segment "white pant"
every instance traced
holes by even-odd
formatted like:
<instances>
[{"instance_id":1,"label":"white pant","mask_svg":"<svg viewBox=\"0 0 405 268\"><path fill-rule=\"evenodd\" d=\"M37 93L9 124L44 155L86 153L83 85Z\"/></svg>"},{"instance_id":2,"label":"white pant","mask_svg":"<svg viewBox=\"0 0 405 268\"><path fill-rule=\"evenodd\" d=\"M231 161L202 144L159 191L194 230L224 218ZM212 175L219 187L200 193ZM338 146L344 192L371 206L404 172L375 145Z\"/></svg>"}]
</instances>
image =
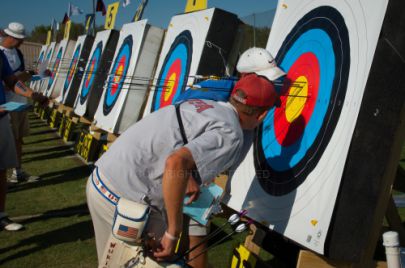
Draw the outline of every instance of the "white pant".
<instances>
[{"instance_id":1,"label":"white pant","mask_svg":"<svg viewBox=\"0 0 405 268\"><path fill-rule=\"evenodd\" d=\"M88 180L86 189L87 201L93 223L98 259L100 261L103 255L104 249L108 242L112 229L113 217L114 219L115 206L107 200L104 196L99 193L93 184L90 176ZM148 222L145 228L145 232L153 234L158 240L162 237L166 229L166 225L164 217L159 212L152 210L149 216ZM114 192L116 195L121 196L110 184L106 184L110 191ZM95 171L94 171L92 176L96 176Z\"/></svg>"}]
</instances>

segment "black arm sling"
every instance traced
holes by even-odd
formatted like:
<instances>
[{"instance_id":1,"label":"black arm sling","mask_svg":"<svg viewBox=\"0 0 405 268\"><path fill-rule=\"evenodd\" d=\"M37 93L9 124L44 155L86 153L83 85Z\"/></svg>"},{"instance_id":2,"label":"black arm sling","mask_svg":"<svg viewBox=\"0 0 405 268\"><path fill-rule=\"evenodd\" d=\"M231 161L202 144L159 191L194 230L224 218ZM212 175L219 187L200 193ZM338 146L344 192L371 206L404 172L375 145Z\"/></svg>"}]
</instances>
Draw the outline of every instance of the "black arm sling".
<instances>
[{"instance_id":1,"label":"black arm sling","mask_svg":"<svg viewBox=\"0 0 405 268\"><path fill-rule=\"evenodd\" d=\"M183 143L185 146L188 142L188 139L187 139L183 123L180 111L180 107L181 103L175 105L176 115L179 126L180 133L182 137ZM197 168L192 170L192 176L196 181L199 184L203 183L202 182L202 181Z\"/></svg>"}]
</instances>

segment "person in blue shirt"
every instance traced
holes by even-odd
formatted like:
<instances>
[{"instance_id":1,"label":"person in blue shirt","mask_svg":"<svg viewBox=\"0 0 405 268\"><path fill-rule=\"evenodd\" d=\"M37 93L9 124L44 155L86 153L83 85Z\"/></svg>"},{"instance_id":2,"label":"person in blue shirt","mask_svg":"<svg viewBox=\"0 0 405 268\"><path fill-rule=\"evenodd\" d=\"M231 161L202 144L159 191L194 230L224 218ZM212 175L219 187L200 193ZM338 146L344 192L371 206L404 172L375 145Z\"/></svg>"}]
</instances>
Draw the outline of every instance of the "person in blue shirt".
<instances>
[{"instance_id":1,"label":"person in blue shirt","mask_svg":"<svg viewBox=\"0 0 405 268\"><path fill-rule=\"evenodd\" d=\"M3 30L3 39L0 43L0 49L4 53L13 72L21 81L26 82L32 78L33 71L26 70L23 54L19 48L23 43L26 36L24 24L16 22L11 22L7 28ZM28 111L15 111L9 113L11 124L16 146L17 158L17 166L12 169L8 178L8 182L14 183L18 183L26 181L30 182L37 181L40 177L31 175L23 170L21 163L23 138L29 135L29 128ZM6 101L9 102L28 103L28 99L19 95L9 90L6 94Z\"/></svg>"},{"instance_id":2,"label":"person in blue shirt","mask_svg":"<svg viewBox=\"0 0 405 268\"><path fill-rule=\"evenodd\" d=\"M11 128L9 116L7 111L3 109L1 105L6 102L5 95L5 90L11 90L17 94L34 100L38 102L42 105L45 105L49 100L41 94L33 91L17 78L13 73L9 65L6 57L2 51L0 51L0 152L0 226L0 230L15 231L23 229L23 226L10 220L5 212L5 206L7 186L6 171L9 168L15 167L17 163L17 159L14 141L14 139Z\"/></svg>"}]
</instances>

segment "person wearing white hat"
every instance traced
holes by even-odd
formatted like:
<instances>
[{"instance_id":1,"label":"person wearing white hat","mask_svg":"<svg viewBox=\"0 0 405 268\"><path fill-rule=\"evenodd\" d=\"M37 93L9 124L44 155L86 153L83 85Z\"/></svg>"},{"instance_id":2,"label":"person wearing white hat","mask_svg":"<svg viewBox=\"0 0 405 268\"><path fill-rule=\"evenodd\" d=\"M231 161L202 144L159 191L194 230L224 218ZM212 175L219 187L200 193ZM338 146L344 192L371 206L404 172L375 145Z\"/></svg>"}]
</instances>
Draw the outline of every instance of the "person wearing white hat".
<instances>
[{"instance_id":1,"label":"person wearing white hat","mask_svg":"<svg viewBox=\"0 0 405 268\"><path fill-rule=\"evenodd\" d=\"M0 50L0 138L0 206L0 231L4 229L8 231L16 231L21 230L23 226L10 220L5 211L6 194L7 190L6 170L16 165L17 160L15 147L13 143L14 138L11 129L9 117L7 112L1 105L6 103L5 90L11 90L20 95L31 98L44 106L49 100L41 94L34 91L26 86L18 77L14 75L4 53Z\"/></svg>"},{"instance_id":2,"label":"person wearing white hat","mask_svg":"<svg viewBox=\"0 0 405 268\"><path fill-rule=\"evenodd\" d=\"M25 30L23 24L17 22L13 22L8 25L8 28L4 29L4 32L9 36L11 36L17 39L23 39L26 37Z\"/></svg>"},{"instance_id":3,"label":"person wearing white hat","mask_svg":"<svg viewBox=\"0 0 405 268\"><path fill-rule=\"evenodd\" d=\"M255 73L260 76L263 76L269 80L274 81L286 74L282 69L278 67L276 62L274 58L269 51L263 48L256 47L252 47L243 52L239 59L238 63L236 68L239 73Z\"/></svg>"},{"instance_id":4,"label":"person wearing white hat","mask_svg":"<svg viewBox=\"0 0 405 268\"><path fill-rule=\"evenodd\" d=\"M11 22L7 28L3 30L4 36L0 44L0 48L4 53L13 72L20 80L24 82L29 80L32 76L25 69L24 58L22 53L19 49L19 47L23 42L26 36L23 24L16 22ZM7 179L12 183L17 183L23 181L35 181L40 178L37 176L32 176L25 172L21 167L21 161L23 137L27 136L29 133L29 128L28 115L26 111L21 112L11 112L10 114L12 130L15 140L18 161L16 166L13 170L10 177ZM6 93L6 100L16 102L25 103L28 101L25 97L18 95L10 91Z\"/></svg>"}]
</instances>

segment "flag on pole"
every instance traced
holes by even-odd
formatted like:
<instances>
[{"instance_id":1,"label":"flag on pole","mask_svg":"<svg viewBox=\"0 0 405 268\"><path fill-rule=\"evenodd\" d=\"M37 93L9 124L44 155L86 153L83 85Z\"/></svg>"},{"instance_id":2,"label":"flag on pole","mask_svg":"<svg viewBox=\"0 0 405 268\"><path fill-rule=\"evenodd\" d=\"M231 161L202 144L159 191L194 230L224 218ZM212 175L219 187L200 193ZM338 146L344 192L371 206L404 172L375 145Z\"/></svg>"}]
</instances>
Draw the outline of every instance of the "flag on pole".
<instances>
[{"instance_id":1,"label":"flag on pole","mask_svg":"<svg viewBox=\"0 0 405 268\"><path fill-rule=\"evenodd\" d=\"M51 30L54 31L58 31L59 29L59 24L54 17L53 19L52 17Z\"/></svg>"},{"instance_id":2,"label":"flag on pole","mask_svg":"<svg viewBox=\"0 0 405 268\"><path fill-rule=\"evenodd\" d=\"M122 3L122 7L124 8L130 4L131 3L130 0L123 0Z\"/></svg>"},{"instance_id":3,"label":"flag on pole","mask_svg":"<svg viewBox=\"0 0 405 268\"><path fill-rule=\"evenodd\" d=\"M77 15L83 14L84 11L77 6L74 5L69 2L68 15L69 17Z\"/></svg>"},{"instance_id":4,"label":"flag on pole","mask_svg":"<svg viewBox=\"0 0 405 268\"><path fill-rule=\"evenodd\" d=\"M92 13L90 14L86 14L85 25L85 29L87 33L88 33L91 28L91 26L93 23L93 22L95 15L96 14Z\"/></svg>"},{"instance_id":5,"label":"flag on pole","mask_svg":"<svg viewBox=\"0 0 405 268\"><path fill-rule=\"evenodd\" d=\"M141 19L143 14L144 9L148 2L148 0L142 0L142 1L138 7L134 16L132 20L132 22L135 22Z\"/></svg>"},{"instance_id":6,"label":"flag on pole","mask_svg":"<svg viewBox=\"0 0 405 268\"><path fill-rule=\"evenodd\" d=\"M63 19L61 23L63 24L67 24L65 23L70 20L68 14L65 12Z\"/></svg>"},{"instance_id":7,"label":"flag on pole","mask_svg":"<svg viewBox=\"0 0 405 268\"><path fill-rule=\"evenodd\" d=\"M96 12L102 12L102 16L105 16L106 14L106 8L104 2L102 0L98 0L96 6Z\"/></svg>"}]
</instances>

